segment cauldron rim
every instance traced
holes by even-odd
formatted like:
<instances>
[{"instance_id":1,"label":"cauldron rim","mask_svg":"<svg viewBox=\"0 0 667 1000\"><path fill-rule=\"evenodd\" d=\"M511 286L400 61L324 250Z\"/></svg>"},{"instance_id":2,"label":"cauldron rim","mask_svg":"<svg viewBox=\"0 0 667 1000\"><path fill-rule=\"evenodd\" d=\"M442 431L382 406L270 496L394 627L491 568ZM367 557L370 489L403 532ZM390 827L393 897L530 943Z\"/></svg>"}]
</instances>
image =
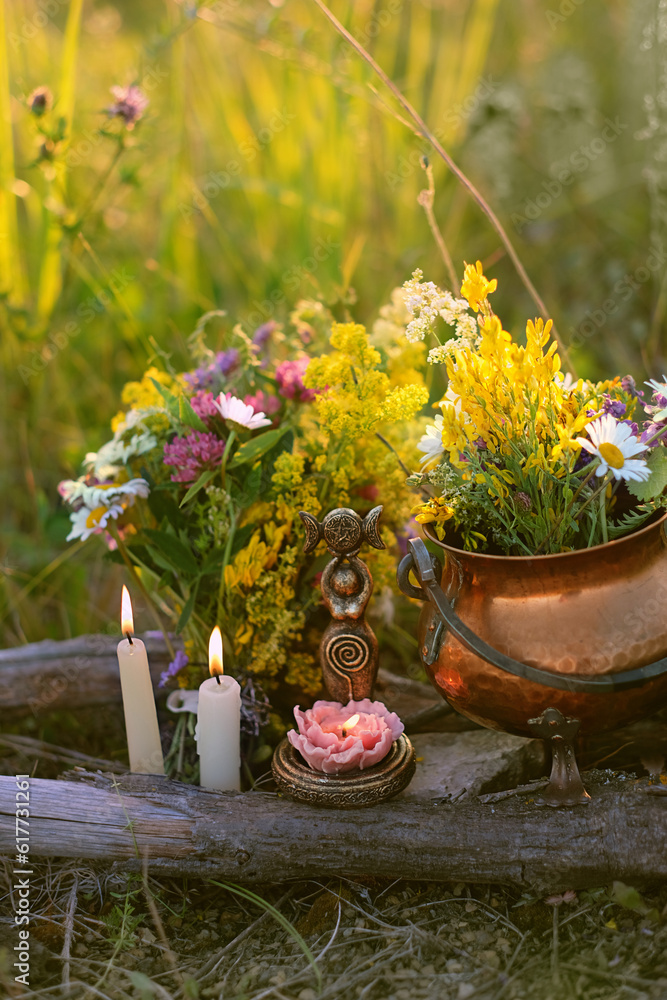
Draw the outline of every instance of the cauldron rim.
<instances>
[{"instance_id":1,"label":"cauldron rim","mask_svg":"<svg viewBox=\"0 0 667 1000\"><path fill-rule=\"evenodd\" d=\"M488 560L497 563L509 560L513 563L526 564L542 561L552 563L557 560L566 560L602 551L609 552L631 544L638 539L642 539L657 528L664 525L667 515L666 510L658 519L652 520L646 525L638 530L624 536L599 545L565 552L536 555L500 555L469 551L440 540L435 533L430 532L428 524L420 524L421 528L428 541L432 542L440 548L457 556L461 556L482 562Z\"/></svg>"}]
</instances>

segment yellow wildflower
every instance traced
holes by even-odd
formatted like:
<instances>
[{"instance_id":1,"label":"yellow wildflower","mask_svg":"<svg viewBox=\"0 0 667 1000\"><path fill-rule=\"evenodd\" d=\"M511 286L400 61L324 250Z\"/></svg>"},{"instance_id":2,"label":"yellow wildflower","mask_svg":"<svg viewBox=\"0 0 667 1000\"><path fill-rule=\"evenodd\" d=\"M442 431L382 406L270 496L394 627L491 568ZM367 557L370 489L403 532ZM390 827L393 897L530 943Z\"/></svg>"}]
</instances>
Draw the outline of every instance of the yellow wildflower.
<instances>
[{"instance_id":1,"label":"yellow wildflower","mask_svg":"<svg viewBox=\"0 0 667 1000\"><path fill-rule=\"evenodd\" d=\"M453 517L455 512L453 507L446 502L444 498L432 498L425 502L418 504L411 509L410 513L414 515L417 522L422 524L433 523L441 524Z\"/></svg>"},{"instance_id":2,"label":"yellow wildflower","mask_svg":"<svg viewBox=\"0 0 667 1000\"><path fill-rule=\"evenodd\" d=\"M497 279L488 280L484 275L481 263L478 259L475 266L465 263L464 278L460 291L462 296L467 299L470 306L475 312L479 311L481 306L486 300L489 294L495 292L498 284Z\"/></svg>"}]
</instances>

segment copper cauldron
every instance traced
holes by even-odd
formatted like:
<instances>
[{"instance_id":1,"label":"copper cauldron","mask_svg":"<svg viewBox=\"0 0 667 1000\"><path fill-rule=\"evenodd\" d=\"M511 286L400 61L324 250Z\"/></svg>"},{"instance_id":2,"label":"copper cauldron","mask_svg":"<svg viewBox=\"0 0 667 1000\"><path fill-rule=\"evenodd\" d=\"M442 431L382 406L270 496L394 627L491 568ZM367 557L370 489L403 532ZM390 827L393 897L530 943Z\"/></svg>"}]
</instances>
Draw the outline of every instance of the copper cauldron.
<instances>
[{"instance_id":1,"label":"copper cauldron","mask_svg":"<svg viewBox=\"0 0 667 1000\"><path fill-rule=\"evenodd\" d=\"M569 804L587 799L579 779L571 743L575 732L592 733L625 725L653 713L667 702L667 513L648 526L624 538L585 550L533 557L506 557L466 552L442 542L426 529L427 538L445 551L445 569L420 539L412 539L398 572L399 585L405 594L425 601L419 624L420 655L433 685L455 709L481 725L519 735L551 737L555 770L546 801ZM410 581L411 573L422 586L418 587Z\"/></svg>"}]
</instances>

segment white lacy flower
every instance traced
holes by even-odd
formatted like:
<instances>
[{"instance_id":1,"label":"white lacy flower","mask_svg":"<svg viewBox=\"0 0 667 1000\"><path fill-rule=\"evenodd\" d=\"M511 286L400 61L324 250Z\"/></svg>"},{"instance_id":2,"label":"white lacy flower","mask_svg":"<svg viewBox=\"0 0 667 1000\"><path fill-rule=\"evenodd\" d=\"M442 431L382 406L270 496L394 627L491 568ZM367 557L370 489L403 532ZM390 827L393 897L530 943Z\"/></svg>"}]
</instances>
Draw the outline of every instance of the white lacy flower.
<instances>
[{"instance_id":1,"label":"white lacy flower","mask_svg":"<svg viewBox=\"0 0 667 1000\"><path fill-rule=\"evenodd\" d=\"M118 504L113 504L109 506L101 505L93 509L83 506L69 516L72 523L72 529L65 540L70 541L77 539L86 540L93 534L100 534L106 526L110 517L117 519L119 515L123 513L123 507Z\"/></svg>"},{"instance_id":2,"label":"white lacy flower","mask_svg":"<svg viewBox=\"0 0 667 1000\"><path fill-rule=\"evenodd\" d=\"M610 470L615 479L642 481L649 479L650 471L645 460L633 457L646 451L646 447L637 440L628 424L618 421L609 413L591 422L586 429L590 440L580 437L575 440L587 451L600 459L600 464L596 470L596 475L602 477Z\"/></svg>"},{"instance_id":3,"label":"white lacy flower","mask_svg":"<svg viewBox=\"0 0 667 1000\"><path fill-rule=\"evenodd\" d=\"M423 272L416 268L411 279L404 283L405 304L412 317L405 330L407 339L412 342L424 339L425 335L431 331L438 317L442 318L448 325L453 326L463 320L463 336L469 337L470 323L465 320L473 320L468 314L469 307L467 301L455 298L450 292L444 291L432 282L422 282Z\"/></svg>"},{"instance_id":4,"label":"white lacy flower","mask_svg":"<svg viewBox=\"0 0 667 1000\"><path fill-rule=\"evenodd\" d=\"M254 407L229 393L225 395L221 393L214 402L216 407L224 419L229 420L251 430L270 425L272 421L266 417L263 411L255 412Z\"/></svg>"},{"instance_id":5,"label":"white lacy flower","mask_svg":"<svg viewBox=\"0 0 667 1000\"><path fill-rule=\"evenodd\" d=\"M456 321L456 330L458 337L468 341L475 345L480 338L478 324L475 317L467 314L458 317Z\"/></svg>"},{"instance_id":6,"label":"white lacy flower","mask_svg":"<svg viewBox=\"0 0 667 1000\"><path fill-rule=\"evenodd\" d=\"M435 423L427 427L426 432L419 441L417 445L418 450L424 453L420 461L422 466L428 463L434 463L438 461L444 453L442 441L443 419L443 415L439 414L435 418Z\"/></svg>"},{"instance_id":7,"label":"white lacy flower","mask_svg":"<svg viewBox=\"0 0 667 1000\"><path fill-rule=\"evenodd\" d=\"M427 358L427 362L430 364L441 364L446 362L451 350L450 344L451 345L456 343L456 341L449 340L446 344L437 346L429 351Z\"/></svg>"}]
</instances>

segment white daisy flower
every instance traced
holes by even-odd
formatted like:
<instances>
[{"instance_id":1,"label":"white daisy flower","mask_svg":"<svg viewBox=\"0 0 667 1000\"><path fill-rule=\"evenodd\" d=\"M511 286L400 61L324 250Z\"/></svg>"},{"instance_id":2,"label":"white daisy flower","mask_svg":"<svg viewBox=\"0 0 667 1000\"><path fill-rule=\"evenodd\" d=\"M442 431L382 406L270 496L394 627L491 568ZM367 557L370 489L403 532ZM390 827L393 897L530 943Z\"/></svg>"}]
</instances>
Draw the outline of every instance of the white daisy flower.
<instances>
[{"instance_id":1,"label":"white daisy flower","mask_svg":"<svg viewBox=\"0 0 667 1000\"><path fill-rule=\"evenodd\" d=\"M644 383L651 388L655 395L667 399L667 376L663 375L663 382L652 379ZM649 407L653 421L658 422L667 418L667 405L662 405L656 402L656 407Z\"/></svg>"},{"instance_id":2,"label":"white daisy flower","mask_svg":"<svg viewBox=\"0 0 667 1000\"><path fill-rule=\"evenodd\" d=\"M78 480L65 480L59 484L58 491L65 501L72 506L79 503L91 510L99 506L111 506L118 503L124 503L128 506L132 505L136 497L146 498L149 494L150 490L148 482L142 478L133 479L123 483L111 483L90 485L85 482L85 477Z\"/></svg>"},{"instance_id":3,"label":"white daisy flower","mask_svg":"<svg viewBox=\"0 0 667 1000\"><path fill-rule=\"evenodd\" d=\"M270 425L272 421L266 417L263 411L255 412L254 408L229 392L225 395L221 393L214 401L214 404L224 419L229 420L251 430Z\"/></svg>"},{"instance_id":4,"label":"white daisy flower","mask_svg":"<svg viewBox=\"0 0 667 1000\"><path fill-rule=\"evenodd\" d=\"M575 439L587 452L600 458L600 464L596 470L596 475L602 477L610 470L615 479L646 481L651 473L644 458L633 457L646 452L646 447L637 440L628 424L619 422L610 414L606 414L590 423L586 429L590 440L579 437Z\"/></svg>"},{"instance_id":5,"label":"white daisy flower","mask_svg":"<svg viewBox=\"0 0 667 1000\"><path fill-rule=\"evenodd\" d=\"M123 507L118 504L113 504L109 506L101 505L93 509L83 506L69 516L73 527L65 540L70 541L77 539L86 540L93 534L100 534L106 526L110 517L117 519L119 515L123 513Z\"/></svg>"},{"instance_id":6,"label":"white daisy flower","mask_svg":"<svg viewBox=\"0 0 667 1000\"><path fill-rule=\"evenodd\" d=\"M443 416L439 413L435 418L435 424L428 426L425 433L416 446L424 455L420 462L422 466L428 463L432 463L437 462L444 453L442 442Z\"/></svg>"}]
</instances>

